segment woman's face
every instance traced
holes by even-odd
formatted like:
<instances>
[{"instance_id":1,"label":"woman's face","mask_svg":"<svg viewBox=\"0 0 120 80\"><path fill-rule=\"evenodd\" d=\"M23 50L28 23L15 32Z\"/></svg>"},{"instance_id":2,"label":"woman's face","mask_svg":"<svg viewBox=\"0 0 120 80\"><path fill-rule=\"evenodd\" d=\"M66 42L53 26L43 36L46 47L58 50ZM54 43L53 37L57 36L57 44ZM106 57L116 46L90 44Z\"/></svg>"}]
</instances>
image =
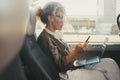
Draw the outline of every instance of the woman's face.
<instances>
[{"instance_id":1,"label":"woman's face","mask_svg":"<svg viewBox=\"0 0 120 80\"><path fill-rule=\"evenodd\" d=\"M56 14L52 17L54 17L53 20L52 26L53 26L55 30L61 30L63 26L64 20L64 11L62 10L57 11Z\"/></svg>"},{"instance_id":2,"label":"woman's face","mask_svg":"<svg viewBox=\"0 0 120 80\"><path fill-rule=\"evenodd\" d=\"M26 27L28 20L29 10L28 12L29 4L29 0L0 0L0 71L14 58L20 49L22 45L23 41L25 35Z\"/></svg>"}]
</instances>

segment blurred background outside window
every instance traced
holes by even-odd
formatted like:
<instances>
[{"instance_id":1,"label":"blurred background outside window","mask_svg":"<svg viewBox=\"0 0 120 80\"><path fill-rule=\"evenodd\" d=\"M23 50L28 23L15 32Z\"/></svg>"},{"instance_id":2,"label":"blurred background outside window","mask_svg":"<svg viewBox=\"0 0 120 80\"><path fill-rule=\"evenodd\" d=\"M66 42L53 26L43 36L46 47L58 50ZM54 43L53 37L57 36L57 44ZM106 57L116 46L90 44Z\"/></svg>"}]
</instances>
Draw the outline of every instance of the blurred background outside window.
<instances>
[{"instance_id":1,"label":"blurred background outside window","mask_svg":"<svg viewBox=\"0 0 120 80\"><path fill-rule=\"evenodd\" d=\"M37 8L39 6L43 7L47 2L54 1L60 2L65 8L66 12L65 21L62 32L63 34L63 38L64 38L66 42L71 43L75 43L84 42L86 38L90 35L91 35L90 42L93 43L99 43L103 42L106 37L109 39L108 42L108 43L112 43L116 44L120 43L120 39L118 35L118 31L119 33L118 27L116 21L117 16L120 12L120 0L33 0L32 7ZM39 35L40 33L44 27L44 26L41 22L39 26L39 24L36 24L36 34Z\"/></svg>"}]
</instances>

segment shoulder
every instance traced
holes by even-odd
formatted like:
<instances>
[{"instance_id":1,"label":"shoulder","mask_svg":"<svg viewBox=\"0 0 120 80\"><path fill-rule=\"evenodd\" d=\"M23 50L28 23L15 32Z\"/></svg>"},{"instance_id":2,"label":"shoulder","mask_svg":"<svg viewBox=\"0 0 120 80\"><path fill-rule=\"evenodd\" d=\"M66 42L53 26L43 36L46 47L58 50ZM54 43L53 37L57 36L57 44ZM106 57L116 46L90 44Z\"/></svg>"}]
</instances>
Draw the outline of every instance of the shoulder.
<instances>
[{"instance_id":1,"label":"shoulder","mask_svg":"<svg viewBox=\"0 0 120 80\"><path fill-rule=\"evenodd\" d=\"M53 39L53 36L52 38L50 34L49 36L49 32L48 34L44 29L39 36L37 40L38 43L43 44L43 43L46 44L52 43Z\"/></svg>"},{"instance_id":2,"label":"shoulder","mask_svg":"<svg viewBox=\"0 0 120 80\"><path fill-rule=\"evenodd\" d=\"M50 38L49 37L48 33L43 29L43 30L39 36L37 40L46 39Z\"/></svg>"}]
</instances>

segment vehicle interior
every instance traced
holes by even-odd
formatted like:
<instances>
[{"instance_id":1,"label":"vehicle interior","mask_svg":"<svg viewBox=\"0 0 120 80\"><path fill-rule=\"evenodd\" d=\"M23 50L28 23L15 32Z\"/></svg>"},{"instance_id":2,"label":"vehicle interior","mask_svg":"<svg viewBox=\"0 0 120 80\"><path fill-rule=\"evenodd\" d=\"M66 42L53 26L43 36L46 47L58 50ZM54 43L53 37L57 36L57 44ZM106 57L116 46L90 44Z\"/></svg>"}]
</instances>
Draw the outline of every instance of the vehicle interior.
<instances>
[{"instance_id":1,"label":"vehicle interior","mask_svg":"<svg viewBox=\"0 0 120 80\"><path fill-rule=\"evenodd\" d=\"M74 48L75 44L82 43L84 43L88 36L90 36L89 43L89 48L88 52L92 53L90 54L95 54L96 52L100 52L101 50L101 46L103 46L105 42L106 46L106 48L104 53L103 56L104 57L110 57L116 60L119 66L120 64L120 60L119 62L120 55L119 57L120 49L120 38L119 33L120 29L119 26L120 19L119 21L120 11L119 13L120 5L119 6L120 1L119 0L113 1L115 0L97 0L89 1L89 2L86 0L82 1L84 0L67 1L61 0L62 1L56 0L65 6L66 12L65 21L64 26L62 30L63 38L65 41L66 42L71 45L72 48ZM38 36L44 27L44 24L40 23L39 24L39 19L36 24L40 26L36 26L36 35ZM46 2L47 4L47 1L42 1L35 0L34 2L33 0L33 5L31 5L35 8L38 5L42 7L43 7ZM52 0L48 0L48 2L50 1ZM69 6L70 4L72 6ZM74 4L72 4L73 2ZM74 5L75 3L76 5ZM75 6L77 5L77 7ZM68 4L69 2L69 5ZM40 5L41 4L43 5Z\"/></svg>"},{"instance_id":2,"label":"vehicle interior","mask_svg":"<svg viewBox=\"0 0 120 80\"><path fill-rule=\"evenodd\" d=\"M76 2L74 1L73 3L78 4L76 5L80 4L77 8L72 4L72 1L68 1L60 0L62 1L57 0L57 1L62 3L65 7L66 8L66 12L65 23L62 31L63 35L63 39L73 48L74 48L75 44L80 43L84 43L88 36L91 36L89 40L89 46L87 54L88 52L90 55L97 55L98 53L100 54L102 58L113 58L118 64L120 67L120 59L119 61L120 55L120 39L119 32L120 22L119 17L120 17L119 13L120 5L119 6L120 1L119 0L113 1L115 0L94 0L87 2L89 0L76 0ZM29 75L31 74L28 74L28 77L33 77L33 79L40 80L59 80L58 72L59 71L55 70L55 65L54 66L50 64L54 64L49 58L47 58L37 44L35 36L32 35L32 36L28 38L25 40L25 44L23 48L23 52L21 52L25 54L22 57L23 62L25 62L25 66L27 66L32 73L32 76ZM38 19L37 22L35 33L37 37L38 36L44 27L44 26ZM41 6L48 2L47 1L41 0L40 1L36 0L34 1L33 2L32 7L34 8L39 5ZM105 45L104 51L101 47L103 46ZM67 7L70 5L67 5L68 3L71 4L71 7ZM48 0L49 3L50 0ZM86 5L81 5L84 4ZM87 5L88 7L85 6ZM49 69L48 67L49 65Z\"/></svg>"},{"instance_id":3,"label":"vehicle interior","mask_svg":"<svg viewBox=\"0 0 120 80\"><path fill-rule=\"evenodd\" d=\"M120 1L119 0L113 1L115 0L96 0L90 1L87 3L88 0L76 0L76 3L74 2L76 5L78 2L80 5L81 6L74 7L72 6L76 6L72 4L72 1L67 1L61 0L62 1L57 0L57 1L62 3L65 6L66 10L66 14L65 23L62 32L64 41L71 45L72 49L74 48L76 44L80 43L84 43L88 36L90 36L88 50L89 56L96 55L99 53L102 58L113 58L118 64L120 68L120 59L119 61L120 55L120 38L119 33L120 21L119 17L120 17L119 13L120 5L117 3L120 3ZM59 71L55 70L55 65L53 66L54 63L48 58L47 58L39 47L36 41L36 37L33 35L28 37L27 37L25 41L25 44L22 51L21 57L26 67L29 68L28 75L29 79L44 80L59 80L58 72ZM38 38L38 36L44 27L44 24L41 23L38 18L36 26L35 34ZM40 0L42 1L34 0L32 6L34 8L39 5L41 6L48 2L46 1ZM72 5L71 6L70 9L67 4L68 4L68 2ZM104 48L104 49L102 48L103 46ZM86 5L81 5L84 4ZM87 5L88 7L85 6ZM51 0L47 0L49 1Z\"/></svg>"},{"instance_id":4,"label":"vehicle interior","mask_svg":"<svg viewBox=\"0 0 120 80\"><path fill-rule=\"evenodd\" d=\"M100 57L105 58L112 58L116 61L120 68L120 0L33 0L31 6L33 9L34 10L32 15L35 15L35 11L38 6L44 6L44 4L50 1L57 1L64 5L66 10L66 14L64 26L62 31L61 32L63 38L65 42L69 44L71 47L71 49L74 49L75 45L79 43L82 44L84 44L89 35L90 37L88 45L88 49L87 53L89 54L88 56L96 55L100 54ZM34 27L33 29L29 29L28 32L32 32L31 34L27 34L22 48L18 56L19 56L20 61L22 62L22 66L27 79L25 80L60 80L59 73L56 68L56 67L55 63L44 54L42 50L39 46L36 39L44 28L45 25L41 23L41 21L35 16L32 18L36 18L36 23L31 26L28 26L28 28L30 27ZM31 13L30 16L31 18ZM103 48L104 46L104 50Z\"/></svg>"}]
</instances>

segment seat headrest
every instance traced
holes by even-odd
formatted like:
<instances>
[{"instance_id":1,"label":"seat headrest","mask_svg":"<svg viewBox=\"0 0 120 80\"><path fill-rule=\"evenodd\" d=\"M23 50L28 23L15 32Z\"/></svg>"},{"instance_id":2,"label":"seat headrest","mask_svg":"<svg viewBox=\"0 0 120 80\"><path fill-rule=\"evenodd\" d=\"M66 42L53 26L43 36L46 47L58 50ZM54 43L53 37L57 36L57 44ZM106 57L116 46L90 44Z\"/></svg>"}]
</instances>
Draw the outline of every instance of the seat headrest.
<instances>
[{"instance_id":1,"label":"seat headrest","mask_svg":"<svg viewBox=\"0 0 120 80\"><path fill-rule=\"evenodd\" d=\"M28 24L27 29L27 35L30 36L34 34L35 32L36 20L36 15L33 9L30 9L30 14L28 15L30 15Z\"/></svg>"}]
</instances>

